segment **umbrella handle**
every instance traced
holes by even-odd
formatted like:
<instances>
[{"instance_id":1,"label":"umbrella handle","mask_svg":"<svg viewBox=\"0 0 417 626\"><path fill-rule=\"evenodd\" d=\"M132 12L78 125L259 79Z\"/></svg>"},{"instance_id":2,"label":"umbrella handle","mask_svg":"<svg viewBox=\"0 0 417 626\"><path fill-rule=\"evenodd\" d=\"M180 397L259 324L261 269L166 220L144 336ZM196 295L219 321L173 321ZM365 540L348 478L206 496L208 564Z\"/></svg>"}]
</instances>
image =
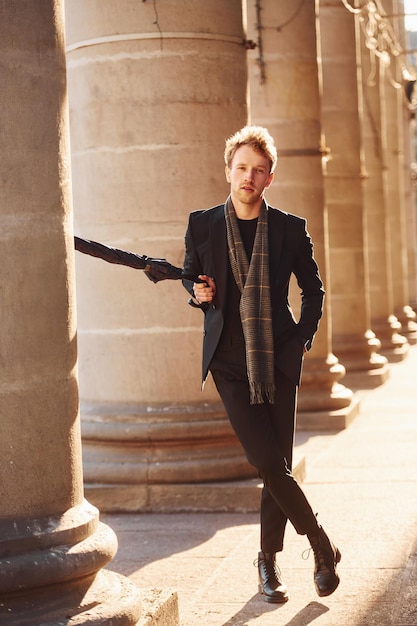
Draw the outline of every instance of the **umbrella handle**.
<instances>
[{"instance_id":1,"label":"umbrella handle","mask_svg":"<svg viewBox=\"0 0 417 626\"><path fill-rule=\"evenodd\" d=\"M182 278L183 280L187 280L191 282L196 283L202 284L206 282L206 281L198 277L200 276L193 274L182 274Z\"/></svg>"}]
</instances>

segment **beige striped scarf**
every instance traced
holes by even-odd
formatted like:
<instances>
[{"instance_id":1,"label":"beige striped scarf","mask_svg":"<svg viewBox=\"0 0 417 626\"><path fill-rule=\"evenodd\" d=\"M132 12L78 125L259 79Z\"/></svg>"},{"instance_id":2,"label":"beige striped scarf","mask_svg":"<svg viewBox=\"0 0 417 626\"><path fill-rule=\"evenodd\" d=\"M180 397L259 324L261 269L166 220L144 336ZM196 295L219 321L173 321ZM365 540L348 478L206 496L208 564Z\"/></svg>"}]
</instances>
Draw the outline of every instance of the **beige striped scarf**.
<instances>
[{"instance_id":1,"label":"beige striped scarf","mask_svg":"<svg viewBox=\"0 0 417 626\"><path fill-rule=\"evenodd\" d=\"M229 259L234 277L241 293L240 308L240 313L245 341L248 378L250 390L250 404L257 404L265 402L273 403L275 394L274 375L274 356L269 273L268 218L268 209L264 200L261 206L250 264L242 241L235 211L230 195L225 204L225 212Z\"/></svg>"}]
</instances>

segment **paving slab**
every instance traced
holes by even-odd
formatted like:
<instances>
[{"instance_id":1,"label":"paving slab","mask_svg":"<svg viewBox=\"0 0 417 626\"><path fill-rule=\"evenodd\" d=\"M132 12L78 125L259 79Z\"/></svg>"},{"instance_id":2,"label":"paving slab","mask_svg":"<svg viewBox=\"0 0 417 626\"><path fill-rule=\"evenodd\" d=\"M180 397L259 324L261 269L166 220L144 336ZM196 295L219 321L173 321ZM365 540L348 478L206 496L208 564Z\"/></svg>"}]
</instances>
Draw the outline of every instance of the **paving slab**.
<instances>
[{"instance_id":1,"label":"paving slab","mask_svg":"<svg viewBox=\"0 0 417 626\"><path fill-rule=\"evenodd\" d=\"M173 513L140 514L134 513L104 514L100 517L116 531L119 541L119 552L107 568L125 575L146 593L146 589L169 590L178 597L179 621L180 626L404 626L417 626L417 346L411 346L406 359L391 364L389 377L384 384L376 388L357 391L361 410L347 428L338 432L302 432L297 435L297 451L305 457L306 466L303 487L321 522L343 554L339 568L341 583L336 592L327 598L319 598L314 591L312 553L306 560L308 543L305 537L298 536L289 524L284 552L279 556L279 564L291 597L285 605L267 605L257 593L257 571L253 564L259 548L259 526L257 512Z\"/></svg>"}]
</instances>

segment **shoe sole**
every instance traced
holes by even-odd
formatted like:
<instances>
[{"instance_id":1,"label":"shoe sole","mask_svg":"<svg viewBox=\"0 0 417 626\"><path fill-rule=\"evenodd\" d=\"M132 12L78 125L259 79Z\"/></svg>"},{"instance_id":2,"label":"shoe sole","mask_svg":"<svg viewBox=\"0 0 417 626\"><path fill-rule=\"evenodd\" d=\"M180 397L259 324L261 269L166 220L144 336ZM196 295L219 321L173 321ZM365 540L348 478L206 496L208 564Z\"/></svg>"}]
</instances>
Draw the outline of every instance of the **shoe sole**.
<instances>
[{"instance_id":1,"label":"shoe sole","mask_svg":"<svg viewBox=\"0 0 417 626\"><path fill-rule=\"evenodd\" d=\"M289 598L288 594L283 594L279 597L281 598L276 598L269 596L264 593L261 585L258 585L258 590L265 602L269 603L278 604L282 604L288 601L290 599Z\"/></svg>"}]
</instances>

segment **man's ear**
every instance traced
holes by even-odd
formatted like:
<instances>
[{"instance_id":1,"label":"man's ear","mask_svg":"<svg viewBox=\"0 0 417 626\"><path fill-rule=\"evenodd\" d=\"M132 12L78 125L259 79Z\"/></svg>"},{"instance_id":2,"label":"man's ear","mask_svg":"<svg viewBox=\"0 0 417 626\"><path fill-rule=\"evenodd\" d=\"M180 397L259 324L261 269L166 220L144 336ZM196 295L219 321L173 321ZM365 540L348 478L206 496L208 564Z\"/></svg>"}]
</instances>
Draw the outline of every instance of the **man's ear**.
<instances>
[{"instance_id":1,"label":"man's ear","mask_svg":"<svg viewBox=\"0 0 417 626\"><path fill-rule=\"evenodd\" d=\"M227 166L225 166L225 172L226 180L229 184L231 182L230 177L230 168Z\"/></svg>"},{"instance_id":2,"label":"man's ear","mask_svg":"<svg viewBox=\"0 0 417 626\"><path fill-rule=\"evenodd\" d=\"M269 188L273 181L274 177L274 173L273 172L269 174L269 177L266 185L265 188Z\"/></svg>"}]
</instances>

